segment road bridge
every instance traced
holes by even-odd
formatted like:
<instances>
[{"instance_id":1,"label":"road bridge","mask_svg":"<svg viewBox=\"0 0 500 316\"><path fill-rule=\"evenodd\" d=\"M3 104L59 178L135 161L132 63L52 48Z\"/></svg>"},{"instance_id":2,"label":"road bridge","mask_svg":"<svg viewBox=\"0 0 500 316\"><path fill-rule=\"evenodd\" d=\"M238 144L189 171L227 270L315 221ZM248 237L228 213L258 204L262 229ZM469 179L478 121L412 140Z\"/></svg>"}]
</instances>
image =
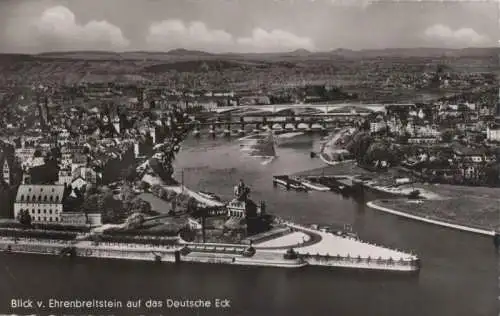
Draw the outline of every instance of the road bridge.
<instances>
[{"instance_id":1,"label":"road bridge","mask_svg":"<svg viewBox=\"0 0 500 316\"><path fill-rule=\"evenodd\" d=\"M305 113L314 114L332 114L340 112L343 113L350 113L352 114L368 112L385 112L386 104L375 104L353 103L341 103L339 104L284 104L262 105L248 105L240 106L218 107L212 111L218 113L236 112L246 113L257 112L264 112L276 114L283 112L293 112L296 114Z\"/></svg>"}]
</instances>

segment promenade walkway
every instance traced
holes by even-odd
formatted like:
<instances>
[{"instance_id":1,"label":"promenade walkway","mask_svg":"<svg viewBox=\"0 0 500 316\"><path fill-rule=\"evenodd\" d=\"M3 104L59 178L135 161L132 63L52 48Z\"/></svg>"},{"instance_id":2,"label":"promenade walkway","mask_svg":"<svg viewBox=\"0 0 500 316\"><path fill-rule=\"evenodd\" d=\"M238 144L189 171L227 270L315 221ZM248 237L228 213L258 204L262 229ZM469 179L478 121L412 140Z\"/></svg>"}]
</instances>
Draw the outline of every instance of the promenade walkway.
<instances>
[{"instance_id":1,"label":"promenade walkway","mask_svg":"<svg viewBox=\"0 0 500 316\"><path fill-rule=\"evenodd\" d=\"M287 249L291 247L301 247L313 244L321 240L320 238L318 239L319 236L313 236L300 231L295 231L297 232L292 232L282 236L265 241L264 242L255 244L254 247L257 249L282 249L286 248Z\"/></svg>"},{"instance_id":2,"label":"promenade walkway","mask_svg":"<svg viewBox=\"0 0 500 316\"><path fill-rule=\"evenodd\" d=\"M346 257L377 258L387 259L391 258L395 260L409 260L416 259L416 256L402 251L389 249L382 246L361 241L353 238L338 236L331 233L323 232L292 223L285 223L290 227L307 233L313 235L319 235L321 240L312 244L296 248L296 251L300 254L307 254L316 255L314 254Z\"/></svg>"}]
</instances>

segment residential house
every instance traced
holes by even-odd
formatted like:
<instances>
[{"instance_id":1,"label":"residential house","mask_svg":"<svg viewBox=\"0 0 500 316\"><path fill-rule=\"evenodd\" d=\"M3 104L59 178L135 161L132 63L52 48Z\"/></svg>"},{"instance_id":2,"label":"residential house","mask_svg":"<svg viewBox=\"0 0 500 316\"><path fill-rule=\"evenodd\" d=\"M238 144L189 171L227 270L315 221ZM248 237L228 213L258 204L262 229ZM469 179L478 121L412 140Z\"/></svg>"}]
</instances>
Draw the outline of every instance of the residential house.
<instances>
[{"instance_id":1,"label":"residential house","mask_svg":"<svg viewBox=\"0 0 500 316\"><path fill-rule=\"evenodd\" d=\"M487 136L487 140L492 141L500 141L500 124L492 124L488 126L486 132Z\"/></svg>"},{"instance_id":2,"label":"residential house","mask_svg":"<svg viewBox=\"0 0 500 316\"><path fill-rule=\"evenodd\" d=\"M73 177L72 174L71 169L68 167L64 168L66 169L60 169L58 173L58 180L57 184L62 185L70 185L72 182Z\"/></svg>"},{"instance_id":3,"label":"residential house","mask_svg":"<svg viewBox=\"0 0 500 316\"><path fill-rule=\"evenodd\" d=\"M378 120L370 123L370 132L372 133L376 133L382 131L385 127L386 129L387 125L384 120L380 119Z\"/></svg>"},{"instance_id":4,"label":"residential house","mask_svg":"<svg viewBox=\"0 0 500 316\"><path fill-rule=\"evenodd\" d=\"M408 143L413 144L417 144L421 145L428 144L434 144L438 143L439 138L437 137L411 137L409 138L408 139Z\"/></svg>"}]
</instances>

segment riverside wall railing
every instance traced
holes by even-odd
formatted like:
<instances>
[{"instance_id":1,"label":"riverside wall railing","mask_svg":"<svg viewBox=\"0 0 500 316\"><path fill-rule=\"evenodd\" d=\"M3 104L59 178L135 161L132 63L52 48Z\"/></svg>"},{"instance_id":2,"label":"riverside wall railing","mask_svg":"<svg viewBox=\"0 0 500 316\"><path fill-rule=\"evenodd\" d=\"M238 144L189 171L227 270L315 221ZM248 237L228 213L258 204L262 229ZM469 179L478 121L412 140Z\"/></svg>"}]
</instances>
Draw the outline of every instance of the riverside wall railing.
<instances>
[{"instance_id":1,"label":"riverside wall railing","mask_svg":"<svg viewBox=\"0 0 500 316\"><path fill-rule=\"evenodd\" d=\"M55 255L59 255L61 251L71 245L71 243L67 241L61 240L41 239L31 238L18 238L0 237L0 250L9 253L9 252L16 253L29 253L38 254Z\"/></svg>"},{"instance_id":2,"label":"riverside wall railing","mask_svg":"<svg viewBox=\"0 0 500 316\"><path fill-rule=\"evenodd\" d=\"M341 256L339 255L334 256L326 255L315 255L307 253L303 254L299 254L299 256L311 265L344 267L369 269L380 270L416 271L420 269L420 259L414 259L406 260L402 259L396 260L391 258L387 259L366 257L368 258L360 257Z\"/></svg>"}]
</instances>

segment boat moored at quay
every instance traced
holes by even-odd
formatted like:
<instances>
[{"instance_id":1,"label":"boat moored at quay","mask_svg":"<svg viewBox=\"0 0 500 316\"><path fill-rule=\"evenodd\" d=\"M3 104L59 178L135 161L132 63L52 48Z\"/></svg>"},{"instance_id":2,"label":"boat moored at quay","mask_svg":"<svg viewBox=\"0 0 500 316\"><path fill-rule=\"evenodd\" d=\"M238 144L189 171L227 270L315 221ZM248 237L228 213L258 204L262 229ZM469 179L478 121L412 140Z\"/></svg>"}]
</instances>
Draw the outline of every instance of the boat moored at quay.
<instances>
[{"instance_id":1,"label":"boat moored at quay","mask_svg":"<svg viewBox=\"0 0 500 316\"><path fill-rule=\"evenodd\" d=\"M308 189L302 182L292 178L290 176L284 175L276 175L278 176L273 176L273 183L275 186L279 185L283 187L288 190L291 189L298 191L308 191Z\"/></svg>"},{"instance_id":2,"label":"boat moored at quay","mask_svg":"<svg viewBox=\"0 0 500 316\"><path fill-rule=\"evenodd\" d=\"M317 182L313 182L305 178L301 177L291 177L291 179L299 182L305 187L311 190L320 191L331 191L331 188L322 184Z\"/></svg>"}]
</instances>

